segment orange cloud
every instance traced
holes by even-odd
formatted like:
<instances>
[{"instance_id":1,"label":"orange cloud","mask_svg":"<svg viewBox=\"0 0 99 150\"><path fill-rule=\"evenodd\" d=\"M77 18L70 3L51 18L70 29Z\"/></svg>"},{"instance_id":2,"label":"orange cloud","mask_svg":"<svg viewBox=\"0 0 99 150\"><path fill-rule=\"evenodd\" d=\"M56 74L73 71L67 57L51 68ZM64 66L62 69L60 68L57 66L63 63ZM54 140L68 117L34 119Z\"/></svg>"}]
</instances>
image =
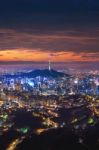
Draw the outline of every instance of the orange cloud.
<instances>
[{"instance_id":1,"label":"orange cloud","mask_svg":"<svg viewBox=\"0 0 99 150\"><path fill-rule=\"evenodd\" d=\"M51 55L50 53L43 51L45 52L38 50L32 50L32 51L25 49L27 50L19 49L15 49L14 51L10 50L2 51L0 51L0 61L48 61L48 59L52 59L51 60L54 62L61 62L76 61L88 61L92 59L92 56L90 59L90 56L89 58L87 53L87 55L85 54L83 53L79 54L72 52L66 52L62 51L64 52L51 53ZM98 57L94 59L94 61L98 60ZM50 55L50 58L49 57L49 53ZM86 55L86 57L84 57L85 55Z\"/></svg>"},{"instance_id":2,"label":"orange cloud","mask_svg":"<svg viewBox=\"0 0 99 150\"><path fill-rule=\"evenodd\" d=\"M6 29L0 29L0 61L48 61L49 57L49 53L51 57L50 59L55 62L59 62L78 61L99 61L99 48L98 50L99 44L99 38L97 34L95 32L95 35L91 36L86 32L83 33L79 31L80 32L77 31L75 35L74 33L76 32L72 31L71 32L66 30L65 33L61 31L57 33L53 32L50 35L48 31L47 34L31 32L32 33L24 32L18 32L14 30Z\"/></svg>"}]
</instances>

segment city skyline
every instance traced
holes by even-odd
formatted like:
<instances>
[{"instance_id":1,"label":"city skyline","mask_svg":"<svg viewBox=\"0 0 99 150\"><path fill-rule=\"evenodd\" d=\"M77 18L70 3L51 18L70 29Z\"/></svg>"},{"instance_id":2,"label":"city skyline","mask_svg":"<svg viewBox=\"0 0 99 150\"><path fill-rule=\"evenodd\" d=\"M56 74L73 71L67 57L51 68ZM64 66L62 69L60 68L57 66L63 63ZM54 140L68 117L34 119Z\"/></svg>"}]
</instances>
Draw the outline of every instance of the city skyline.
<instances>
[{"instance_id":1,"label":"city skyline","mask_svg":"<svg viewBox=\"0 0 99 150\"><path fill-rule=\"evenodd\" d=\"M72 149L81 150L99 150L99 75L99 0L0 0L0 150L67 150L65 149L74 150Z\"/></svg>"}]
</instances>

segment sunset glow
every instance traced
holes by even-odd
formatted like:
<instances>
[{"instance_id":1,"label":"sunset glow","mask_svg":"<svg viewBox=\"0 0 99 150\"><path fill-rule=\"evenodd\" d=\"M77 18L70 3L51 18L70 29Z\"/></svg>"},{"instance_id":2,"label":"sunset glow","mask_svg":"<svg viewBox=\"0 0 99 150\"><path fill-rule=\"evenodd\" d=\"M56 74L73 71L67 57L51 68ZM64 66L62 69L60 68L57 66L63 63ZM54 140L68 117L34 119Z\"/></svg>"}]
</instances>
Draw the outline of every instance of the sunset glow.
<instances>
[{"instance_id":1,"label":"sunset glow","mask_svg":"<svg viewBox=\"0 0 99 150\"><path fill-rule=\"evenodd\" d=\"M42 62L40 61L44 62L49 61L47 60L50 59L54 62L61 62L76 61L89 61L91 60L90 56L89 59L85 57L84 59L83 57L84 53L78 54L76 54L72 52L59 52L51 54L47 52L43 52L38 50L38 53L36 50L32 51L20 49L15 49L17 50L12 50L0 51L0 61L31 61L40 62L38 61ZM93 59L92 61L98 61L98 57L97 59ZM52 56L49 58L49 54L50 55Z\"/></svg>"},{"instance_id":2,"label":"sunset glow","mask_svg":"<svg viewBox=\"0 0 99 150\"><path fill-rule=\"evenodd\" d=\"M19 62L23 61L44 62L48 61L50 59L54 62L73 62L77 61L82 62L92 62L99 61L99 25L98 12L96 11L92 12L91 7L97 7L92 5L89 9L89 1L88 4L88 8L89 10L86 10L86 15L85 12L81 13L76 4L71 7L71 4L68 0L68 6L70 10L68 13L68 7L66 10L66 6L65 4L63 9L65 11L52 10L51 8L47 10L45 8L43 13L42 9L38 9L42 7L46 8L47 7L44 0L43 6L39 0L40 5L38 8L35 1L34 5L31 4L26 0L27 4L29 4L29 9L27 10L26 11L25 3L23 1L24 6L21 6L24 8L23 11L15 10L15 12L9 4L8 4L10 9L12 13L8 10L4 11L0 19L0 62L3 61L15 61ZM30 11L30 6L35 6L36 10L34 13L33 9ZM58 4L57 5L59 10L61 4L62 3ZM55 3L56 6L56 2L52 2Z\"/></svg>"}]
</instances>

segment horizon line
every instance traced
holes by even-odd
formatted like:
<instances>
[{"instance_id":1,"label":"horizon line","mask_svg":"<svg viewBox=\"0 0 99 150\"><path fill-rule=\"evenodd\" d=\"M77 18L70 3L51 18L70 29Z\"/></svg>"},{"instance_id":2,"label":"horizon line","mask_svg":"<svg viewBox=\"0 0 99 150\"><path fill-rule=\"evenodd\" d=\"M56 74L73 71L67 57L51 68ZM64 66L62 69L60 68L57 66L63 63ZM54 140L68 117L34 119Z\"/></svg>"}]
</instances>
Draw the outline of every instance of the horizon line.
<instances>
[{"instance_id":1,"label":"horizon line","mask_svg":"<svg viewBox=\"0 0 99 150\"><path fill-rule=\"evenodd\" d=\"M43 64L48 63L50 61L0 61L0 65L3 64L12 64L10 63L18 64L22 64L26 63L31 64L35 63L36 64L42 63ZM82 63L99 63L99 61L67 61L63 62L65 61L61 62L63 61L59 62L52 61L50 62L56 64L59 63L63 63L61 64L66 63L79 63L77 62Z\"/></svg>"}]
</instances>

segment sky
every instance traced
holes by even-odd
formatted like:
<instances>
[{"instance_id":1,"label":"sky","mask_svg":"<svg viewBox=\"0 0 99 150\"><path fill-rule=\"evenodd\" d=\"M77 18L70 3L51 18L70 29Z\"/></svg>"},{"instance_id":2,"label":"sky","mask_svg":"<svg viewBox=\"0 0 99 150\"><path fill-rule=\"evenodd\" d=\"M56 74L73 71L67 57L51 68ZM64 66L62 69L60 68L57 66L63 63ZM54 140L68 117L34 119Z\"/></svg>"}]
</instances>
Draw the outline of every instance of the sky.
<instances>
[{"instance_id":1,"label":"sky","mask_svg":"<svg viewBox=\"0 0 99 150\"><path fill-rule=\"evenodd\" d=\"M0 0L0 62L5 62L12 61L19 62L23 61L44 62L48 61L49 59L54 62L98 62L99 60L99 0Z\"/></svg>"}]
</instances>

